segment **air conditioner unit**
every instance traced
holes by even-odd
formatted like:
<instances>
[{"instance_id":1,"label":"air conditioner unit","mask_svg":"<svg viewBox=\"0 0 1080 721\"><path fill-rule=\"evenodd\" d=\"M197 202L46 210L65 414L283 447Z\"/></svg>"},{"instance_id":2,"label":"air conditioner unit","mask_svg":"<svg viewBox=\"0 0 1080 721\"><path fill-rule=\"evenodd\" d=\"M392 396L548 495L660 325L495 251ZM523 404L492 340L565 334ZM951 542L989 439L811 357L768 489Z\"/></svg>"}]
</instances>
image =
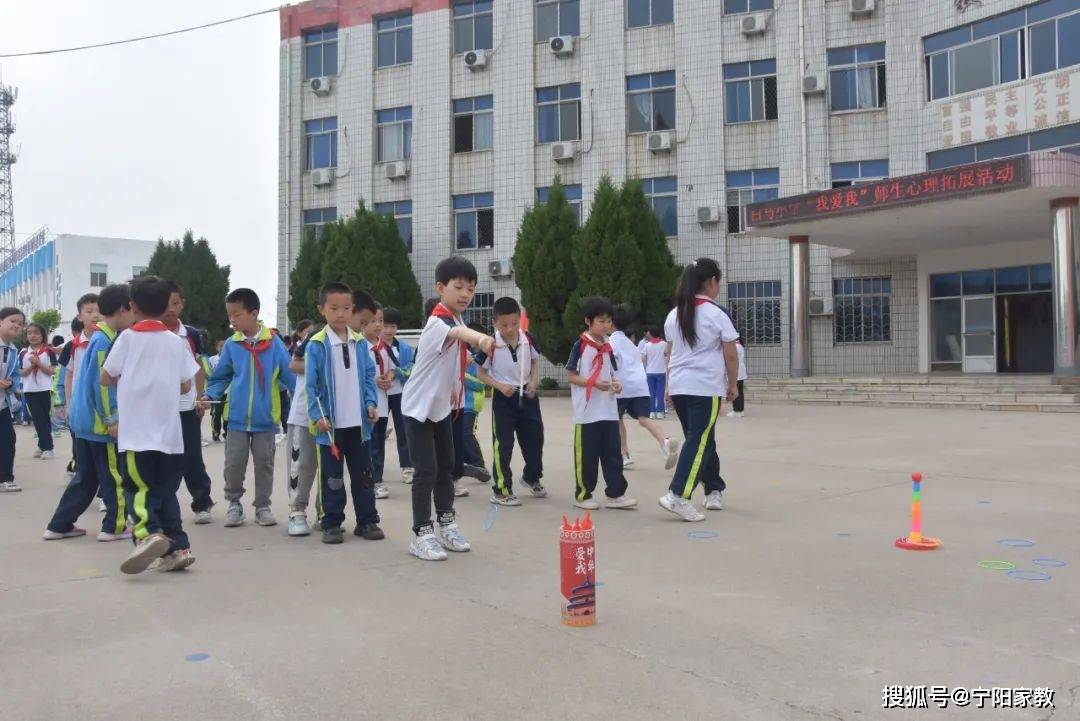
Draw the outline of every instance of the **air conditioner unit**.
<instances>
[{"instance_id":1,"label":"air conditioner unit","mask_svg":"<svg viewBox=\"0 0 1080 721\"><path fill-rule=\"evenodd\" d=\"M697 208L697 220L699 224L705 224L718 223L720 220L720 209L716 206L702 206Z\"/></svg>"},{"instance_id":2,"label":"air conditioner unit","mask_svg":"<svg viewBox=\"0 0 1080 721\"><path fill-rule=\"evenodd\" d=\"M557 56L569 56L574 53L575 41L573 36L558 36L550 38L549 43L549 48L551 52Z\"/></svg>"},{"instance_id":3,"label":"air conditioner unit","mask_svg":"<svg viewBox=\"0 0 1080 721\"><path fill-rule=\"evenodd\" d=\"M646 146L649 151L655 153L665 153L671 151L673 144L673 136L671 132L656 132L648 133L646 137Z\"/></svg>"},{"instance_id":4,"label":"air conditioner unit","mask_svg":"<svg viewBox=\"0 0 1080 721\"><path fill-rule=\"evenodd\" d=\"M850 14L855 15L865 15L872 14L875 9L875 0L848 0Z\"/></svg>"},{"instance_id":5,"label":"air conditioner unit","mask_svg":"<svg viewBox=\"0 0 1080 721\"><path fill-rule=\"evenodd\" d=\"M741 18L741 30L744 35L750 36L764 33L767 29L769 17L768 13L755 13L746 15ZM850 0L853 2L857 0Z\"/></svg>"},{"instance_id":6,"label":"air conditioner unit","mask_svg":"<svg viewBox=\"0 0 1080 721\"><path fill-rule=\"evenodd\" d=\"M822 297L814 296L810 298L808 305L808 311L810 316L829 316L833 315L833 297Z\"/></svg>"},{"instance_id":7,"label":"air conditioner unit","mask_svg":"<svg viewBox=\"0 0 1080 721\"><path fill-rule=\"evenodd\" d=\"M802 92L807 95L812 94L824 93L826 89L826 76L823 74L808 74L803 77L802 84Z\"/></svg>"},{"instance_id":8,"label":"air conditioner unit","mask_svg":"<svg viewBox=\"0 0 1080 721\"><path fill-rule=\"evenodd\" d=\"M482 69L487 66L489 58L488 51L481 49L466 52L464 56L464 65L470 70L474 71Z\"/></svg>"},{"instance_id":9,"label":"air conditioner unit","mask_svg":"<svg viewBox=\"0 0 1080 721\"><path fill-rule=\"evenodd\" d=\"M488 267L490 276L494 278L507 278L512 276L512 265L510 259L503 259L490 261Z\"/></svg>"},{"instance_id":10,"label":"air conditioner unit","mask_svg":"<svg viewBox=\"0 0 1080 721\"><path fill-rule=\"evenodd\" d=\"M410 166L408 161L398 161L385 164L385 177L391 180L402 179L408 177L410 170Z\"/></svg>"},{"instance_id":11,"label":"air conditioner unit","mask_svg":"<svg viewBox=\"0 0 1080 721\"><path fill-rule=\"evenodd\" d=\"M314 94L320 96L325 96L330 93L332 84L331 77L327 76L318 76L310 79L309 86Z\"/></svg>"},{"instance_id":12,"label":"air conditioner unit","mask_svg":"<svg viewBox=\"0 0 1080 721\"><path fill-rule=\"evenodd\" d=\"M559 142L551 144L551 156L554 161L559 162L572 162L577 152L577 143L572 141L566 142Z\"/></svg>"},{"instance_id":13,"label":"air conditioner unit","mask_svg":"<svg viewBox=\"0 0 1080 721\"><path fill-rule=\"evenodd\" d=\"M328 186L333 183L335 174L334 172L334 168L317 168L311 170L311 178L313 186Z\"/></svg>"}]
</instances>

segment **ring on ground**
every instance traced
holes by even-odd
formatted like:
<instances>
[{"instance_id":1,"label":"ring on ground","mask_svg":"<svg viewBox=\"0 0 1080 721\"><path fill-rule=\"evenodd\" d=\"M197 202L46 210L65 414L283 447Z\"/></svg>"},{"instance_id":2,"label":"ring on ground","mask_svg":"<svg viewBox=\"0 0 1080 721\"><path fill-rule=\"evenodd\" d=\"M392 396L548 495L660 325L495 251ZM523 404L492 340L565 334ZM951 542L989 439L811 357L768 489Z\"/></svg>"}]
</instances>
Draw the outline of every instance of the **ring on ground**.
<instances>
[{"instance_id":1,"label":"ring on ground","mask_svg":"<svg viewBox=\"0 0 1080 721\"><path fill-rule=\"evenodd\" d=\"M1016 568L1015 564L1007 561L999 560L982 560L978 562L978 567L988 570L1003 570L1008 571Z\"/></svg>"},{"instance_id":2,"label":"ring on ground","mask_svg":"<svg viewBox=\"0 0 1080 721\"><path fill-rule=\"evenodd\" d=\"M687 537L691 539L701 539L699 540L717 538L720 534L715 531L691 531L687 533Z\"/></svg>"},{"instance_id":3,"label":"ring on ground","mask_svg":"<svg viewBox=\"0 0 1080 721\"><path fill-rule=\"evenodd\" d=\"M1031 561L1036 565L1046 567L1063 567L1067 565L1067 562L1060 560L1049 558L1042 557L1036 558Z\"/></svg>"},{"instance_id":4,"label":"ring on ground","mask_svg":"<svg viewBox=\"0 0 1080 721\"><path fill-rule=\"evenodd\" d=\"M1050 574L1038 571L1024 570L1011 570L1006 572L1008 576L1021 580L1034 581L1047 581L1051 579Z\"/></svg>"},{"instance_id":5,"label":"ring on ground","mask_svg":"<svg viewBox=\"0 0 1080 721\"><path fill-rule=\"evenodd\" d=\"M1009 547L1033 547L1036 543L1027 539L1011 538L997 540L997 544Z\"/></svg>"},{"instance_id":6,"label":"ring on ground","mask_svg":"<svg viewBox=\"0 0 1080 721\"><path fill-rule=\"evenodd\" d=\"M210 655L206 653L195 653L189 655L185 657L185 660L191 662L197 662L206 660L210 658Z\"/></svg>"}]
</instances>

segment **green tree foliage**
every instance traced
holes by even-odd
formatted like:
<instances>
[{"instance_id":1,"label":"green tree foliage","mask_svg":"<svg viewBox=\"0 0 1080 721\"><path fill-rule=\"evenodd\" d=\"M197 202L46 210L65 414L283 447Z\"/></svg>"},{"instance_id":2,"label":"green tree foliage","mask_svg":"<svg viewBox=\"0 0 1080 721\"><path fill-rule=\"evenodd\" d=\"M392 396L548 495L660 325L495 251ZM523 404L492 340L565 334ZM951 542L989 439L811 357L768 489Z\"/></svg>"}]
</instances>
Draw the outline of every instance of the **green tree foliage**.
<instances>
[{"instance_id":1,"label":"green tree foliage","mask_svg":"<svg viewBox=\"0 0 1080 721\"><path fill-rule=\"evenodd\" d=\"M554 363L564 363L576 335L576 322L568 328L564 321L565 306L578 283L571 251L577 242L578 231L575 213L567 202L563 188L558 180L550 189L547 201L527 210L518 231L516 247L512 260L515 276L530 323L530 331L536 338L545 356Z\"/></svg>"},{"instance_id":2,"label":"green tree foliage","mask_svg":"<svg viewBox=\"0 0 1080 721\"><path fill-rule=\"evenodd\" d=\"M640 302L633 302L626 293L611 300L629 303L638 313L638 320L647 325L662 325L667 314L674 305L675 289L681 270L674 262L665 234L638 180L626 180L620 191L620 205L625 218L626 225L641 255L639 279L633 287L641 289Z\"/></svg>"},{"instance_id":3,"label":"green tree foliage","mask_svg":"<svg viewBox=\"0 0 1080 721\"><path fill-rule=\"evenodd\" d=\"M56 309L49 309L36 312L32 316L31 321L45 327L47 336L51 335L54 330L59 327L61 320L60 312ZM46 342L50 339L46 336Z\"/></svg>"},{"instance_id":4,"label":"green tree foliage","mask_svg":"<svg viewBox=\"0 0 1080 721\"><path fill-rule=\"evenodd\" d=\"M182 320L186 323L206 330L212 342L230 333L224 303L229 290L230 270L228 266L220 266L205 237L195 240L192 231L188 229L180 240L168 241L160 239L147 267L146 274L155 275L170 279L180 284L184 291L185 307Z\"/></svg>"},{"instance_id":5,"label":"green tree foliage","mask_svg":"<svg viewBox=\"0 0 1080 721\"><path fill-rule=\"evenodd\" d=\"M300 247L296 263L289 275L289 298L287 308L288 319L291 327L295 328L298 323L305 319L318 320L320 317L318 309L319 291L322 281L322 265L325 246L325 236L312 231L307 234ZM328 228L333 226L324 226L324 230Z\"/></svg>"}]
</instances>

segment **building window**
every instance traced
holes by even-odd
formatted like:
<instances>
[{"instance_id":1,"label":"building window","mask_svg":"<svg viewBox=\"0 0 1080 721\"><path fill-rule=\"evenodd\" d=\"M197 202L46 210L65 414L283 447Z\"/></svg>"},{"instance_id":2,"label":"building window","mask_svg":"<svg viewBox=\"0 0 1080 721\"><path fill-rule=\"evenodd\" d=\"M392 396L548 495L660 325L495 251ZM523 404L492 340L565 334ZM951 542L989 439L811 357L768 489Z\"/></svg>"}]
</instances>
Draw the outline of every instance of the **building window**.
<instances>
[{"instance_id":1,"label":"building window","mask_svg":"<svg viewBox=\"0 0 1080 721\"><path fill-rule=\"evenodd\" d=\"M453 20L454 52L458 54L479 49L491 49L493 45L493 21L492 0L454 0L453 7Z\"/></svg>"},{"instance_id":2,"label":"building window","mask_svg":"<svg viewBox=\"0 0 1080 721\"><path fill-rule=\"evenodd\" d=\"M103 287L108 285L107 272L108 269L106 264L92 263L90 265L90 286L95 287Z\"/></svg>"},{"instance_id":3,"label":"building window","mask_svg":"<svg viewBox=\"0 0 1080 721\"><path fill-rule=\"evenodd\" d=\"M493 319L493 310L495 299L495 294L491 292L477 292L463 315L463 319L467 325L479 325L485 332L492 333Z\"/></svg>"},{"instance_id":4,"label":"building window","mask_svg":"<svg viewBox=\"0 0 1080 721\"><path fill-rule=\"evenodd\" d=\"M828 49L829 78L830 110L837 111L883 108L886 104L885 43L875 43L866 45Z\"/></svg>"},{"instance_id":5,"label":"building window","mask_svg":"<svg viewBox=\"0 0 1080 721\"><path fill-rule=\"evenodd\" d=\"M493 97L489 95L453 100L454 122L454 149L456 153L491 150L493 146Z\"/></svg>"},{"instance_id":6,"label":"building window","mask_svg":"<svg viewBox=\"0 0 1080 721\"><path fill-rule=\"evenodd\" d=\"M563 186L565 196L568 203L575 215L577 227L580 227L582 222L582 187L580 184ZM548 201L550 187L537 188L536 195L537 204L546 204Z\"/></svg>"},{"instance_id":7,"label":"building window","mask_svg":"<svg viewBox=\"0 0 1080 721\"><path fill-rule=\"evenodd\" d=\"M771 9L775 6L773 0L724 0L724 14L737 14Z\"/></svg>"},{"instance_id":8,"label":"building window","mask_svg":"<svg viewBox=\"0 0 1080 721\"><path fill-rule=\"evenodd\" d=\"M674 237L678 235L677 190L677 179L674 175L667 177L642 179L642 189L660 223L666 237Z\"/></svg>"},{"instance_id":9,"label":"building window","mask_svg":"<svg viewBox=\"0 0 1080 721\"><path fill-rule=\"evenodd\" d=\"M632 28L674 23L674 0L627 0L627 26Z\"/></svg>"},{"instance_id":10,"label":"building window","mask_svg":"<svg viewBox=\"0 0 1080 721\"><path fill-rule=\"evenodd\" d=\"M380 110L376 114L377 150L378 162L385 162L411 159L412 113L410 105L404 107Z\"/></svg>"},{"instance_id":11,"label":"building window","mask_svg":"<svg viewBox=\"0 0 1080 721\"><path fill-rule=\"evenodd\" d=\"M552 37L559 36L578 36L580 32L580 0L536 0L535 11L535 42L545 42Z\"/></svg>"},{"instance_id":12,"label":"building window","mask_svg":"<svg viewBox=\"0 0 1080 721\"><path fill-rule=\"evenodd\" d=\"M874 160L832 163L831 168L831 188L847 187L858 183L878 180L888 177L889 168L888 159L883 160Z\"/></svg>"},{"instance_id":13,"label":"building window","mask_svg":"<svg viewBox=\"0 0 1080 721\"><path fill-rule=\"evenodd\" d=\"M306 169L333 167L337 166L337 117L311 120L305 122L306 148Z\"/></svg>"},{"instance_id":14,"label":"building window","mask_svg":"<svg viewBox=\"0 0 1080 721\"><path fill-rule=\"evenodd\" d=\"M305 79L322 76L332 76L337 75L338 68L337 55L337 27L311 31L304 33L304 65Z\"/></svg>"},{"instance_id":15,"label":"building window","mask_svg":"<svg viewBox=\"0 0 1080 721\"><path fill-rule=\"evenodd\" d=\"M377 64L379 68L412 63L412 16L411 11L399 14L376 19L377 47Z\"/></svg>"},{"instance_id":16,"label":"building window","mask_svg":"<svg viewBox=\"0 0 1080 721\"><path fill-rule=\"evenodd\" d=\"M413 240L412 233L412 200L376 203L374 209L376 213L393 217L397 226L398 232L408 252L411 253Z\"/></svg>"},{"instance_id":17,"label":"building window","mask_svg":"<svg viewBox=\"0 0 1080 721\"><path fill-rule=\"evenodd\" d=\"M740 336L746 345L779 345L781 341L781 283L778 279L771 281L739 282L728 283L728 297L733 319Z\"/></svg>"},{"instance_id":18,"label":"building window","mask_svg":"<svg viewBox=\"0 0 1080 721\"><path fill-rule=\"evenodd\" d=\"M928 98L934 100L1069 67L1080 63L1080 13L1072 0L1047 0L1040 3L926 37L923 41Z\"/></svg>"},{"instance_id":19,"label":"building window","mask_svg":"<svg viewBox=\"0 0 1080 721\"><path fill-rule=\"evenodd\" d=\"M723 72L725 91L725 122L729 124L777 119L777 90L776 63L774 59L727 64L723 65Z\"/></svg>"},{"instance_id":20,"label":"building window","mask_svg":"<svg viewBox=\"0 0 1080 721\"><path fill-rule=\"evenodd\" d=\"M537 110L537 143L545 143L580 140L580 83L573 83L564 85L540 88L536 88Z\"/></svg>"},{"instance_id":21,"label":"building window","mask_svg":"<svg viewBox=\"0 0 1080 721\"><path fill-rule=\"evenodd\" d=\"M887 277L834 279L834 339L836 343L891 342L891 318L890 314L891 278Z\"/></svg>"},{"instance_id":22,"label":"building window","mask_svg":"<svg viewBox=\"0 0 1080 721\"><path fill-rule=\"evenodd\" d=\"M142 276L146 272L147 266L132 266L132 274L131 276L133 279Z\"/></svg>"},{"instance_id":23,"label":"building window","mask_svg":"<svg viewBox=\"0 0 1080 721\"><path fill-rule=\"evenodd\" d=\"M1052 151L1065 152L1080 155L1080 122L1069 125L1052 128L1032 133L1003 138L927 153L927 170L937 170L965 164L1041 151Z\"/></svg>"},{"instance_id":24,"label":"building window","mask_svg":"<svg viewBox=\"0 0 1080 721\"><path fill-rule=\"evenodd\" d=\"M746 228L745 207L754 202L777 199L779 190L779 170L775 168L727 172L725 176L727 217L727 233L742 233Z\"/></svg>"},{"instance_id":25,"label":"building window","mask_svg":"<svg viewBox=\"0 0 1080 721\"><path fill-rule=\"evenodd\" d=\"M303 213L303 223L306 238L309 233L313 233L316 238L321 239L324 231L324 225L337 221L337 213L336 208L332 207L327 208L305 209Z\"/></svg>"},{"instance_id":26,"label":"building window","mask_svg":"<svg viewBox=\"0 0 1080 721\"><path fill-rule=\"evenodd\" d=\"M453 197L453 207L455 219L455 249L460 250L468 250L494 247L494 193L478 193L477 194L459 195Z\"/></svg>"},{"instance_id":27,"label":"building window","mask_svg":"<svg viewBox=\"0 0 1080 721\"><path fill-rule=\"evenodd\" d=\"M673 71L628 76L626 80L627 94L627 119L628 133L640 133L674 129L676 121L675 75Z\"/></svg>"}]
</instances>

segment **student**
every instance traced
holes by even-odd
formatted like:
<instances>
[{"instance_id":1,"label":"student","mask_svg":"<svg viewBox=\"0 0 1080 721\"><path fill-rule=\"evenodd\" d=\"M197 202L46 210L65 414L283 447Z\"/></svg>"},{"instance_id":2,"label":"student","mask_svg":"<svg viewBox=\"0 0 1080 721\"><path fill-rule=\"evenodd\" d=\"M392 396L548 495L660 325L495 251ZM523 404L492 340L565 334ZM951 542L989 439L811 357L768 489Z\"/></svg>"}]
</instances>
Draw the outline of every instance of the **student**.
<instances>
[{"instance_id":1,"label":"student","mask_svg":"<svg viewBox=\"0 0 1080 721\"><path fill-rule=\"evenodd\" d=\"M738 418L742 418L744 414L745 403L744 382L747 377L747 368L745 358L745 348L741 334L737 341L738 363L738 378L737 382L738 396L734 401L732 410L727 413L727 417Z\"/></svg>"},{"instance_id":2,"label":"student","mask_svg":"<svg viewBox=\"0 0 1080 721\"><path fill-rule=\"evenodd\" d=\"M44 342L47 334L44 327L37 323L30 323L26 328L27 347L20 352L20 373L24 405L29 409L36 433L38 448L34 453L34 458L49 460L54 459L53 440L50 417L52 390L52 381L56 370L57 360L55 352Z\"/></svg>"},{"instance_id":3,"label":"student","mask_svg":"<svg viewBox=\"0 0 1080 721\"><path fill-rule=\"evenodd\" d=\"M45 540L58 540L86 535L86 531L75 526L75 522L86 510L96 494L105 502L107 508L96 540L106 542L132 538L131 532L126 529L128 512L124 489L121 457L118 453L115 435L118 420L117 391L115 385L103 386L101 382L102 367L119 333L128 328L132 321L129 287L125 284L107 286L99 296L99 308L102 318L82 360L86 366L81 372L79 385L71 402L70 423L76 438L76 452L80 471L65 489L43 536Z\"/></svg>"},{"instance_id":4,"label":"student","mask_svg":"<svg viewBox=\"0 0 1080 721\"><path fill-rule=\"evenodd\" d=\"M220 403L213 404L211 408L211 418L212 440L215 442L220 442L223 431L227 434L227 422L223 425L223 410L228 401L228 394L226 390ZM217 367L225 340L217 340L215 344L216 353L208 359L211 376L213 371Z\"/></svg>"},{"instance_id":5,"label":"student","mask_svg":"<svg viewBox=\"0 0 1080 721\"><path fill-rule=\"evenodd\" d=\"M60 413L66 423L69 412L68 402L71 398L70 387L76 352L76 344L80 342L85 328L84 323L81 319L81 311L71 322L72 339L66 343L58 360L63 370L59 388L63 403ZM69 435L71 440L71 456L65 470L69 481L74 475L76 470L75 447L75 437L67 422ZM81 301L89 296L82 296ZM103 503L100 510L104 510Z\"/></svg>"},{"instance_id":6,"label":"student","mask_svg":"<svg viewBox=\"0 0 1080 721\"><path fill-rule=\"evenodd\" d=\"M508 506L521 506L520 502L513 492L513 480L511 466L515 435L525 463L521 480L534 497L544 498L548 494L541 482L543 471L542 461L544 429L537 389L539 378L539 348L533 336L520 328L521 308L514 298L504 297L496 300L493 309L493 320L495 328L494 348L490 355L478 354L480 380L494 389L492 403L493 467L493 494L490 503Z\"/></svg>"},{"instance_id":7,"label":"student","mask_svg":"<svg viewBox=\"0 0 1080 721\"><path fill-rule=\"evenodd\" d=\"M293 347L289 369L296 377L288 422L288 435L290 455L288 491L290 507L288 535L295 537L306 536L311 533L306 513L316 473L317 451L313 435L310 431L307 404L304 356L306 349L306 340L315 328L312 320L304 319L297 326L296 341Z\"/></svg>"},{"instance_id":8,"label":"student","mask_svg":"<svg viewBox=\"0 0 1080 721\"><path fill-rule=\"evenodd\" d=\"M77 300L78 318L82 327L80 332L75 332L73 323L73 337L70 354L65 373L65 392L68 399L73 398L73 389L78 380L81 370L81 360L93 334L97 331L97 324L100 319L98 304L98 295L94 293L86 293Z\"/></svg>"},{"instance_id":9,"label":"student","mask_svg":"<svg viewBox=\"0 0 1080 721\"><path fill-rule=\"evenodd\" d=\"M454 509L454 488L452 477L454 458L452 414L461 412L464 401L468 346L491 352L494 340L466 327L461 316L474 297L477 278L476 270L471 262L458 256L443 259L435 268L436 290L440 298L426 322L418 346L412 373L403 390L402 405L410 454L415 470L412 488L413 526L414 537L408 552L422 560L439 561L447 559L446 551L468 552L471 545L457 525ZM434 498L437 525L432 523L432 502Z\"/></svg>"},{"instance_id":10,"label":"student","mask_svg":"<svg viewBox=\"0 0 1080 721\"><path fill-rule=\"evenodd\" d=\"M649 394L651 402L649 419L666 419L665 390L665 384L668 347L663 341L660 329L654 326L647 331L641 354L644 359Z\"/></svg>"},{"instance_id":11,"label":"student","mask_svg":"<svg viewBox=\"0 0 1080 721\"><path fill-rule=\"evenodd\" d=\"M575 343L566 366L571 391L575 432L575 465L576 489L573 506L591 510L599 508L599 503L592 497L597 481L597 464L603 469L607 508L628 509L636 506L638 501L626 495L627 485L623 472L623 461L619 436L617 395L623 389L616 375L619 366L607 336L611 332L613 308L606 298L590 297L582 301L581 312L586 330Z\"/></svg>"},{"instance_id":12,"label":"student","mask_svg":"<svg viewBox=\"0 0 1080 721\"><path fill-rule=\"evenodd\" d=\"M401 402L403 387L412 369L414 354L414 350L409 344L400 342L396 336L402 321L402 316L399 310L388 307L383 310L383 340L386 345L391 366L395 371L395 376L387 391L390 415L393 420L397 450L402 483L410 484L413 479L413 471L406 438L404 418L401 412Z\"/></svg>"},{"instance_id":13,"label":"student","mask_svg":"<svg viewBox=\"0 0 1080 721\"><path fill-rule=\"evenodd\" d=\"M685 437L685 444L680 455L668 493L659 499L660 506L687 521L701 521L706 517L690 501L693 490L699 483L704 485L707 510L721 510L725 483L721 477L715 439L715 424L723 396L733 397L737 394L738 360L735 342L738 335L729 317L716 303L720 290L721 270L713 259L700 258L685 267L677 289L677 307L670 312L665 323L664 332L670 346L669 391Z\"/></svg>"},{"instance_id":14,"label":"student","mask_svg":"<svg viewBox=\"0 0 1080 721\"><path fill-rule=\"evenodd\" d=\"M275 439L281 423L280 386L291 387L296 379L289 370L289 358L283 343L259 321L260 299L252 289L240 288L229 293L225 300L227 315L235 332L225 343L203 399L205 408L209 401L222 401L225 393L229 392L230 402L224 414L228 421L224 467L225 497L229 502L224 527L238 527L244 525L245 517L241 500L245 492L244 484L249 456L253 459L255 492L254 503L256 523L261 526L274 526L277 522L270 507L274 475Z\"/></svg>"},{"instance_id":15,"label":"student","mask_svg":"<svg viewBox=\"0 0 1080 721\"><path fill-rule=\"evenodd\" d=\"M14 481L14 462L16 439L12 409L17 406L16 395L20 385L19 362L18 350L14 345L14 341L22 332L25 317L19 309L11 307L0 309L0 493L20 492L22 488Z\"/></svg>"},{"instance_id":16,"label":"student","mask_svg":"<svg viewBox=\"0 0 1080 721\"><path fill-rule=\"evenodd\" d=\"M196 328L183 324L180 319L185 303L181 286L173 280L166 280L171 290L168 308L162 319L169 330L184 340L193 358L200 367L192 389L180 397L179 410L184 441L183 478L192 499L191 507L195 524L208 524L213 521L211 509L214 505L211 495L211 480L206 470L202 452L201 428L204 411L196 406L196 399L204 394L206 382L205 370L200 361L205 355L202 333Z\"/></svg>"},{"instance_id":17,"label":"student","mask_svg":"<svg viewBox=\"0 0 1080 721\"><path fill-rule=\"evenodd\" d=\"M491 475L487 470L483 454L476 436L479 414L483 411L486 388L478 376L479 365L470 359L466 367L464 403L461 414L454 418L455 460L452 476L454 483L456 497L469 496L469 489L459 482L461 478L467 476L485 484L491 480ZM474 331L484 333L476 324L468 326Z\"/></svg>"},{"instance_id":18,"label":"student","mask_svg":"<svg viewBox=\"0 0 1080 721\"><path fill-rule=\"evenodd\" d=\"M664 434L661 424L656 423L653 415L650 411L650 392L641 353L624 332L632 320L632 312L626 305L615 306L613 322L616 329L609 338L618 366L616 376L622 389L616 394L618 411L621 448L624 468L634 462L629 453L623 416L627 414L634 419L657 440L665 463L665 469L670 470L678 460L679 441L671 439Z\"/></svg>"},{"instance_id":19,"label":"student","mask_svg":"<svg viewBox=\"0 0 1080 721\"><path fill-rule=\"evenodd\" d=\"M182 570L195 562L187 535L183 530L180 508L176 495L181 481L184 445L178 406L180 396L189 391L199 368L184 341L169 331L161 319L167 313L171 288L166 280L155 276L141 276L131 282L131 308L134 322L128 330L117 336L101 367L100 379L102 386L117 385L118 426L108 434L116 433L118 451L124 455L125 487L132 501L130 510L135 519L133 534L136 547L119 568L127 574L141 573L157 561L158 571Z\"/></svg>"},{"instance_id":20,"label":"student","mask_svg":"<svg viewBox=\"0 0 1080 721\"><path fill-rule=\"evenodd\" d=\"M362 292L354 293L346 284L328 283L320 290L320 311L327 325L310 337L305 354L305 378L308 414L317 434L322 536L322 543L337 544L343 543L346 499L344 472L347 464L356 522L353 534L368 540L380 540L386 537L380 527L370 473L369 441L374 423L378 420L375 366L360 334L349 325L364 327L375 317L376 304L369 294Z\"/></svg>"},{"instance_id":21,"label":"student","mask_svg":"<svg viewBox=\"0 0 1080 721\"><path fill-rule=\"evenodd\" d=\"M391 367L387 347L382 338L383 326L383 312L381 304L375 303L376 309L373 317L365 324L362 332L367 350L376 369L375 377L378 419L374 424L369 443L371 477L376 500L388 498L390 494L383 477L387 428L389 417L388 392L395 378L395 369Z\"/></svg>"}]
</instances>

